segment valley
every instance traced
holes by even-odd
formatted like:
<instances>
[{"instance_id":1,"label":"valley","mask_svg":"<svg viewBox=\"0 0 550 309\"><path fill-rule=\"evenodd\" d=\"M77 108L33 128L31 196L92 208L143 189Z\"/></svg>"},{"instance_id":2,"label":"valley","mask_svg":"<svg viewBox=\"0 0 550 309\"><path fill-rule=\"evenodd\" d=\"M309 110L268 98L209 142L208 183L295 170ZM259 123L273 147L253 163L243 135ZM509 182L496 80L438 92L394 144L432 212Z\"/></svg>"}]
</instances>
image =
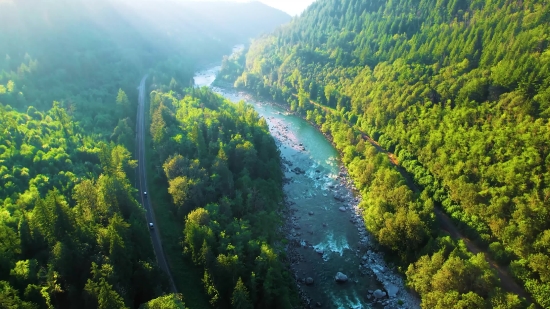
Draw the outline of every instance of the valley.
<instances>
[{"instance_id":1,"label":"valley","mask_svg":"<svg viewBox=\"0 0 550 309\"><path fill-rule=\"evenodd\" d=\"M212 86L221 67L217 66L196 73L194 80L197 87L210 86L217 93L234 102L244 101L253 106L260 116L267 120L271 134L275 139L282 158L285 177L284 193L286 206L285 214L287 221L281 228L286 236L288 243L286 249L296 282L306 304L314 308L323 305L333 308L365 308L367 304L381 307L402 304L408 308L419 308L419 301L405 289L403 281L394 268L388 266L369 232L365 230L356 190L346 170L341 163L339 154L321 132L304 120L272 102L254 99L251 95L244 92ZM373 295L377 289L382 293L394 291L390 297L382 295L378 298ZM338 282L335 278L339 272L345 275L346 281ZM238 52L241 48L236 47L232 52Z\"/></svg>"},{"instance_id":2,"label":"valley","mask_svg":"<svg viewBox=\"0 0 550 309\"><path fill-rule=\"evenodd\" d=\"M507 1L447 0L384 1L378 0L300 0L285 2L284 12L269 6L274 1L93 0L20 1L0 0L0 308L45 309L64 308L103 309L296 309L301 308L376 309L550 309L550 6L546 0Z\"/></svg>"}]
</instances>

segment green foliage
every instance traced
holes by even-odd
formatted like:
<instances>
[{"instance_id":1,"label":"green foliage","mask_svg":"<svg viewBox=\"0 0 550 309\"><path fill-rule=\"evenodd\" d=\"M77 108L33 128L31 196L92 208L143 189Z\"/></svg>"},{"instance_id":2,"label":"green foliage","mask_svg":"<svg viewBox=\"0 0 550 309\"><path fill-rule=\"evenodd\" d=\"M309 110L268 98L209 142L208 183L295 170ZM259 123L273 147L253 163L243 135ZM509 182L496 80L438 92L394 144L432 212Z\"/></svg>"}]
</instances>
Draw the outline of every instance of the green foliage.
<instances>
[{"instance_id":1,"label":"green foliage","mask_svg":"<svg viewBox=\"0 0 550 309\"><path fill-rule=\"evenodd\" d=\"M135 199L136 192L128 177L133 177L136 164L129 150L134 148L137 93L135 86L147 71L155 72L154 83L164 87L164 79L173 80L172 88L191 85L195 66L217 59L234 45L289 20L289 16L261 4L220 4L160 2L62 0L53 2L24 3L16 1L0 1L0 175L0 308L131 308L157 297L167 290L165 279L156 266L142 209ZM191 198L185 199L180 219L186 214L185 207L195 207L203 200L195 195L206 180L197 181L200 177L192 173L180 176L191 179L188 187ZM221 163L217 162L220 185L227 193L233 190L233 180ZM201 156L210 146L205 144L200 149ZM161 141L166 133L161 130L158 135Z\"/></svg>"},{"instance_id":2,"label":"green foliage","mask_svg":"<svg viewBox=\"0 0 550 309\"><path fill-rule=\"evenodd\" d=\"M22 301L18 295L18 291L11 287L8 282L4 281L0 281L0 305L2 308L15 309L34 309L38 307L36 305L29 302Z\"/></svg>"},{"instance_id":3,"label":"green foliage","mask_svg":"<svg viewBox=\"0 0 550 309\"><path fill-rule=\"evenodd\" d=\"M154 82L160 85L167 85L173 77L180 85L191 86L195 66L217 60L234 45L291 20L289 15L259 3L222 3L218 4L163 1L143 1L138 3L127 0L100 0L91 2L84 0L61 0L54 3L37 2L31 6L15 1L1 1L0 6L0 53L5 59L0 59L0 102L25 111L30 104L42 111L48 108L52 101L59 100L68 114L74 116L85 130L103 136L110 136L120 119L135 119L136 86L143 74L152 68L157 68L169 79L165 83L158 77ZM173 68L176 61L178 69Z\"/></svg>"},{"instance_id":4,"label":"green foliage","mask_svg":"<svg viewBox=\"0 0 550 309\"><path fill-rule=\"evenodd\" d=\"M254 94L287 102L290 108L318 124L323 132L331 134L363 195L367 226L386 247L401 252L411 250L402 259L413 262L425 242L436 233L430 233L433 217L428 207L442 207L467 236L483 246L505 267L510 261L513 272L540 306L547 308L548 278L545 271L549 257L547 232L550 228L548 198L550 191L549 98L550 72L548 10L545 1L512 2L454 1L446 2L431 0L397 2L346 0L322 0L314 3L300 18L253 43L244 59L237 64L226 64L225 76L238 76L234 86L245 88ZM381 147L396 153L396 159L426 195L422 199L401 190L402 202L372 190L370 184L378 177L392 184L382 189L394 193L402 184L375 172L379 169L364 161L358 143L346 135L348 128L370 135ZM429 306L478 306L478 300L473 294L450 292L430 297ZM427 301L429 293L422 293Z\"/></svg>"},{"instance_id":5,"label":"green foliage","mask_svg":"<svg viewBox=\"0 0 550 309\"><path fill-rule=\"evenodd\" d=\"M225 82L225 83L229 82L232 83L243 73L244 69L243 65L245 58L245 54L244 49L243 51L237 52L228 57L229 56L224 56L221 67L220 71L217 76L215 83Z\"/></svg>"},{"instance_id":6,"label":"green foliage","mask_svg":"<svg viewBox=\"0 0 550 309\"><path fill-rule=\"evenodd\" d=\"M493 291L498 280L496 275L485 260L483 254L468 257L468 255L455 249L448 258L443 251L436 252L432 257L424 256L419 259L416 263L410 265L407 274L410 286L420 293L423 299L423 305L427 307L436 307L441 306L441 302L446 300L441 300L441 296L449 297L457 302L473 303L465 307L470 308L474 308L476 303L484 307L488 306L485 300L489 294Z\"/></svg>"},{"instance_id":7,"label":"green foliage","mask_svg":"<svg viewBox=\"0 0 550 309\"><path fill-rule=\"evenodd\" d=\"M252 309L253 307L252 303L250 301L249 295L248 291L241 278L240 277L234 289L231 302L232 308L237 309Z\"/></svg>"},{"instance_id":8,"label":"green foliage","mask_svg":"<svg viewBox=\"0 0 550 309\"><path fill-rule=\"evenodd\" d=\"M291 285L290 274L285 270L279 253L281 249L277 243L280 236L277 229L281 220L279 213L282 203L282 173L280 167L279 152L264 120L260 119L252 107L241 102L237 104L230 103L206 88L188 90L184 93L155 91L151 92L151 132L156 165L163 167L156 176L158 181L164 183L173 201L173 215L180 220L186 220L183 234L184 252L204 273L202 281L212 306L240 308L291 308L296 299Z\"/></svg>"},{"instance_id":9,"label":"green foliage","mask_svg":"<svg viewBox=\"0 0 550 309\"><path fill-rule=\"evenodd\" d=\"M85 290L91 299L91 302L95 304L95 307L103 309L116 308L125 308L122 297L115 291L113 289L112 285L107 282L107 278L113 270L108 268L111 266L105 263L100 271L96 264L92 262L92 269L93 279L89 279L85 286Z\"/></svg>"},{"instance_id":10,"label":"green foliage","mask_svg":"<svg viewBox=\"0 0 550 309\"><path fill-rule=\"evenodd\" d=\"M150 264L154 259L151 247L140 245L148 240L146 224L140 207L134 198L135 192L126 175L136 164L128 150L122 146L103 142L86 135L84 130L55 102L54 107L45 113L46 117L31 107L25 115L0 104L0 117L3 121L0 142L5 148L0 164L2 189L0 193L0 278L7 284L2 299L3 307L34 308L62 308L79 306L86 303L89 308L119 308L130 307L158 296L164 287L160 272Z\"/></svg>"},{"instance_id":11,"label":"green foliage","mask_svg":"<svg viewBox=\"0 0 550 309\"><path fill-rule=\"evenodd\" d=\"M170 294L168 295L162 296L154 299L140 306L140 309L184 309L186 308L183 302L181 294Z\"/></svg>"}]
</instances>

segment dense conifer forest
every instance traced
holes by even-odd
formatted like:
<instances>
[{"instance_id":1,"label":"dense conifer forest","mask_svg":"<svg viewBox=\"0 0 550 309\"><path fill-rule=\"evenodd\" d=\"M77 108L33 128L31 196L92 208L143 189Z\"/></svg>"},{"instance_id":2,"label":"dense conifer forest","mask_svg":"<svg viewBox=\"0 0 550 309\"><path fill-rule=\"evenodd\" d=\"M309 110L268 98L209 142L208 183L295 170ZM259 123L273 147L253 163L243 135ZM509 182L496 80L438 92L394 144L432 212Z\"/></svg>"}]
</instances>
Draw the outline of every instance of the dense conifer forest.
<instances>
[{"instance_id":1,"label":"dense conifer forest","mask_svg":"<svg viewBox=\"0 0 550 309\"><path fill-rule=\"evenodd\" d=\"M151 95L151 132L157 166L162 166L162 172L155 176L156 180L166 183L173 202L172 212L179 222L185 220L184 237L184 254L204 271L203 283L213 308L292 308L297 299L292 293L292 281L280 259L282 250L281 235L282 183L279 152L263 118L259 118L253 107L242 103L235 105L223 99L206 88L189 90L185 93L153 91Z\"/></svg>"},{"instance_id":2,"label":"dense conifer forest","mask_svg":"<svg viewBox=\"0 0 550 309\"><path fill-rule=\"evenodd\" d=\"M362 195L366 226L387 249L397 257L410 287L419 293L424 308L523 308L532 301L543 308L550 308L550 124L548 119L550 111L549 4L545 1L464 1L448 0L392 1L318 0L300 17L271 34L255 41L246 53L225 59L220 78L259 95L282 102L332 136ZM468 243L452 241L435 221L435 212L441 208L471 241L510 275L529 296L526 300L499 288L502 283L481 253L474 255L466 250ZM390 153L389 157L376 152L368 142L369 137ZM393 167L390 161L398 164L405 174Z\"/></svg>"},{"instance_id":3,"label":"dense conifer forest","mask_svg":"<svg viewBox=\"0 0 550 309\"><path fill-rule=\"evenodd\" d=\"M136 133L137 85L145 73L151 74L149 89L177 88L191 87L193 74L197 66L217 60L233 46L289 20L290 16L260 4L180 4L169 1L70 1L0 1L0 173L0 308L184 308L185 295L169 295L169 280L158 268L142 206L137 201L134 154ZM209 237L219 237L219 226L232 225L234 220L248 220L251 207L267 220L273 220L281 200L280 190L263 197L265 186L280 187L281 173L265 174L274 168L278 172L278 154L265 128L248 106L232 107L209 92L199 92L182 102L181 106L169 106L174 112L190 109L195 122L181 132L168 131L170 139L182 142L196 130L206 129L208 124L219 122L234 128L236 137L230 134L218 137L205 135L206 141L219 147L220 156L207 156L214 147L206 143L197 153L186 153L180 144L157 139L169 153L160 151L156 160L165 160L168 172L170 163L195 162L186 175L175 165L171 171L170 188L166 182L166 191L187 187L198 192L206 187L203 198L188 202L184 196L174 196L176 211L181 220L199 218L197 229L210 229ZM205 267L205 285L215 289L220 304L280 301L286 305L292 298L282 282L280 290L266 287L284 279L277 248L272 246L275 230L271 224L243 223L239 246L232 248L222 241L218 244L214 238L206 239L214 255L225 254L219 265L209 259ZM236 254L233 250L247 250L249 258L264 259L263 264L254 269L243 261L243 269L233 268ZM186 245L195 257L202 248L202 240L197 249L190 237ZM242 206L233 215L221 212L233 203ZM254 144L264 150L256 154L250 147ZM200 109L201 104L211 107L213 112ZM270 167L259 174L253 168ZM193 208L207 206L202 214ZM254 271L263 276L254 280ZM227 280L233 275L239 276L235 281ZM194 232L190 223L185 231ZM203 215L212 221L202 221Z\"/></svg>"}]
</instances>

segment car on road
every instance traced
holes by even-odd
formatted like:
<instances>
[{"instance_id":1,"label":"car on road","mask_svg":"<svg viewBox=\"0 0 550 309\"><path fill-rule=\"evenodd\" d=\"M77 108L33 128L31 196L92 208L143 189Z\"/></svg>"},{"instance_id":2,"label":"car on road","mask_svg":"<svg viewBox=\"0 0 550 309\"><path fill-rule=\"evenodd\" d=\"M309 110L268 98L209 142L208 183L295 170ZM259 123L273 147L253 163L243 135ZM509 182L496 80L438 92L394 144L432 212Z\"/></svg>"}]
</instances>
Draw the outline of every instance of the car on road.
<instances>
[{"instance_id":1,"label":"car on road","mask_svg":"<svg viewBox=\"0 0 550 309\"><path fill-rule=\"evenodd\" d=\"M143 193L144 197L147 197L147 193L145 190Z\"/></svg>"},{"instance_id":2,"label":"car on road","mask_svg":"<svg viewBox=\"0 0 550 309\"><path fill-rule=\"evenodd\" d=\"M154 229L154 227L153 223L149 223L149 227L150 229Z\"/></svg>"}]
</instances>

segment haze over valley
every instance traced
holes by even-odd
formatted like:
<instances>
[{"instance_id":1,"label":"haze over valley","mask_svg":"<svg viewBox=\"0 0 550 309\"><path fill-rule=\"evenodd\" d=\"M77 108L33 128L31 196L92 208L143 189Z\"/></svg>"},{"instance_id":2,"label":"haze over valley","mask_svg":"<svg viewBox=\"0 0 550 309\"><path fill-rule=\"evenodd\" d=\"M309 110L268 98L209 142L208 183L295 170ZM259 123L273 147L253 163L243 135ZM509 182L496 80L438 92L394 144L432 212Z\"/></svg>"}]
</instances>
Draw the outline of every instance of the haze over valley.
<instances>
[{"instance_id":1,"label":"haze over valley","mask_svg":"<svg viewBox=\"0 0 550 309\"><path fill-rule=\"evenodd\" d=\"M514 309L550 308L550 26L550 7L546 1L421 1L337 0L256 1L96 0L18 1L0 0L0 308L50 309L55 308L263 308L485 308Z\"/></svg>"}]
</instances>

